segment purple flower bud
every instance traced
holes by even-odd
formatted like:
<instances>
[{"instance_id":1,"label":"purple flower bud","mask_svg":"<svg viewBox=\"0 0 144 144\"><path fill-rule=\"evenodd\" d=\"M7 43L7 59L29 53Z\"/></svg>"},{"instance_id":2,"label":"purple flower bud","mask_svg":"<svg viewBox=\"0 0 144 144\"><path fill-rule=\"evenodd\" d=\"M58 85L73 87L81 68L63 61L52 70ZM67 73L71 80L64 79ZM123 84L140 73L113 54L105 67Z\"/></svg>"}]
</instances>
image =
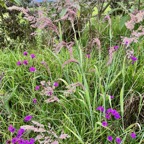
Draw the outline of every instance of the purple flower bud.
<instances>
[{"instance_id":1,"label":"purple flower bud","mask_svg":"<svg viewBox=\"0 0 144 144\"><path fill-rule=\"evenodd\" d=\"M90 58L90 54L88 54L85 56L89 59Z\"/></svg>"},{"instance_id":2,"label":"purple flower bud","mask_svg":"<svg viewBox=\"0 0 144 144\"><path fill-rule=\"evenodd\" d=\"M116 143L119 144L120 144L122 140L120 139L122 138L117 137L116 139Z\"/></svg>"},{"instance_id":3,"label":"purple flower bud","mask_svg":"<svg viewBox=\"0 0 144 144\"><path fill-rule=\"evenodd\" d=\"M132 139L135 139L136 137L136 133L134 132L133 131L130 135Z\"/></svg>"},{"instance_id":4,"label":"purple flower bud","mask_svg":"<svg viewBox=\"0 0 144 144\"><path fill-rule=\"evenodd\" d=\"M30 67L29 70L31 72L35 72L36 70L36 68L34 67Z\"/></svg>"},{"instance_id":5,"label":"purple flower bud","mask_svg":"<svg viewBox=\"0 0 144 144\"><path fill-rule=\"evenodd\" d=\"M25 56L29 55L27 54L29 53L25 51L23 54Z\"/></svg>"},{"instance_id":6,"label":"purple flower bud","mask_svg":"<svg viewBox=\"0 0 144 144\"><path fill-rule=\"evenodd\" d=\"M104 107L102 106L98 106L96 110L101 111L99 112L103 112L104 111Z\"/></svg>"},{"instance_id":7,"label":"purple flower bud","mask_svg":"<svg viewBox=\"0 0 144 144\"><path fill-rule=\"evenodd\" d=\"M114 48L116 51L119 47L120 46L114 46Z\"/></svg>"},{"instance_id":8,"label":"purple flower bud","mask_svg":"<svg viewBox=\"0 0 144 144\"><path fill-rule=\"evenodd\" d=\"M19 66L22 64L21 61L18 61L17 64Z\"/></svg>"},{"instance_id":9,"label":"purple flower bud","mask_svg":"<svg viewBox=\"0 0 144 144\"><path fill-rule=\"evenodd\" d=\"M54 82L53 86L54 85L56 87L60 86L59 85L59 83L58 82Z\"/></svg>"},{"instance_id":10,"label":"purple flower bud","mask_svg":"<svg viewBox=\"0 0 144 144\"><path fill-rule=\"evenodd\" d=\"M107 121L103 121L102 124L103 127L107 127L108 126Z\"/></svg>"},{"instance_id":11,"label":"purple flower bud","mask_svg":"<svg viewBox=\"0 0 144 144\"><path fill-rule=\"evenodd\" d=\"M27 122L31 120L32 118L32 116L31 115L27 115L24 119L25 122Z\"/></svg>"},{"instance_id":12,"label":"purple flower bud","mask_svg":"<svg viewBox=\"0 0 144 144\"><path fill-rule=\"evenodd\" d=\"M37 91L41 88L40 87L38 84L35 88L36 92Z\"/></svg>"},{"instance_id":13,"label":"purple flower bud","mask_svg":"<svg viewBox=\"0 0 144 144\"><path fill-rule=\"evenodd\" d=\"M20 138L23 134L25 131L24 129L20 128L17 133L17 138Z\"/></svg>"},{"instance_id":14,"label":"purple flower bud","mask_svg":"<svg viewBox=\"0 0 144 144\"><path fill-rule=\"evenodd\" d=\"M23 62L24 65L27 65L28 63L27 59L26 61L25 59Z\"/></svg>"},{"instance_id":15,"label":"purple flower bud","mask_svg":"<svg viewBox=\"0 0 144 144\"><path fill-rule=\"evenodd\" d=\"M107 139L108 141L112 142L113 138L112 136L108 136Z\"/></svg>"},{"instance_id":16,"label":"purple flower bud","mask_svg":"<svg viewBox=\"0 0 144 144\"><path fill-rule=\"evenodd\" d=\"M14 133L16 129L11 125L8 127L8 130L12 133Z\"/></svg>"},{"instance_id":17,"label":"purple flower bud","mask_svg":"<svg viewBox=\"0 0 144 144\"><path fill-rule=\"evenodd\" d=\"M33 100L34 105L35 104L37 103L37 99L35 97Z\"/></svg>"},{"instance_id":18,"label":"purple flower bud","mask_svg":"<svg viewBox=\"0 0 144 144\"><path fill-rule=\"evenodd\" d=\"M35 54L32 54L30 55L32 59L35 58Z\"/></svg>"},{"instance_id":19,"label":"purple flower bud","mask_svg":"<svg viewBox=\"0 0 144 144\"><path fill-rule=\"evenodd\" d=\"M12 139L12 144L16 144L18 140L19 139L15 137L13 138Z\"/></svg>"}]
</instances>

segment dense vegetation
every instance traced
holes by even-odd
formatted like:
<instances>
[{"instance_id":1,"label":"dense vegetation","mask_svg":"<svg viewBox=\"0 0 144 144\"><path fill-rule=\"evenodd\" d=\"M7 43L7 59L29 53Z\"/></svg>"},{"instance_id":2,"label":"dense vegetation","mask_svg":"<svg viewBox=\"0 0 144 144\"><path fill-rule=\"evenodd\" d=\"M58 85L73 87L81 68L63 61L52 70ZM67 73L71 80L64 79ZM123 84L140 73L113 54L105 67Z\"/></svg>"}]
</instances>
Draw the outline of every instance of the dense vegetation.
<instances>
[{"instance_id":1,"label":"dense vegetation","mask_svg":"<svg viewBox=\"0 0 144 144\"><path fill-rule=\"evenodd\" d=\"M106 0L108 1L97 0L81 2L77 0L71 2L70 0L62 0L55 2L51 2L33 3L32 1L8 0L0 1L0 143L7 144L66 144L106 144L110 143L117 144L144 144L144 61L144 10L144 3L139 0L132 1L124 0Z\"/></svg>"}]
</instances>

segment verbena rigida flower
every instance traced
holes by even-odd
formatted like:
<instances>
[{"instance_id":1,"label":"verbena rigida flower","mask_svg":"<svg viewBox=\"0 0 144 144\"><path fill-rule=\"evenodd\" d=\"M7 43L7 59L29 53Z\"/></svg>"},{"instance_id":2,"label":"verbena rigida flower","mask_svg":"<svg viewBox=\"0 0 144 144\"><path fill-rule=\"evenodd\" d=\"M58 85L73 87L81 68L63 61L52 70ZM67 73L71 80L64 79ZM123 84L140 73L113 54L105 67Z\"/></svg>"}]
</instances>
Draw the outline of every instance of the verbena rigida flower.
<instances>
[{"instance_id":1,"label":"verbena rigida flower","mask_svg":"<svg viewBox=\"0 0 144 144\"><path fill-rule=\"evenodd\" d=\"M16 144L18 140L19 139L15 137L11 139L13 140L12 141L11 140L12 144Z\"/></svg>"},{"instance_id":2,"label":"verbena rigida flower","mask_svg":"<svg viewBox=\"0 0 144 144\"><path fill-rule=\"evenodd\" d=\"M32 54L30 55L32 59L35 58L35 54Z\"/></svg>"},{"instance_id":3,"label":"verbena rigida flower","mask_svg":"<svg viewBox=\"0 0 144 144\"><path fill-rule=\"evenodd\" d=\"M119 47L120 46L114 46L114 48L116 51Z\"/></svg>"},{"instance_id":4,"label":"verbena rigida flower","mask_svg":"<svg viewBox=\"0 0 144 144\"><path fill-rule=\"evenodd\" d=\"M37 99L35 97L33 100L34 105L35 104L37 103Z\"/></svg>"},{"instance_id":5,"label":"verbena rigida flower","mask_svg":"<svg viewBox=\"0 0 144 144\"><path fill-rule=\"evenodd\" d=\"M27 115L24 119L25 122L27 122L31 120L32 118L32 116L31 115Z\"/></svg>"},{"instance_id":6,"label":"verbena rigida flower","mask_svg":"<svg viewBox=\"0 0 144 144\"><path fill-rule=\"evenodd\" d=\"M20 138L23 134L25 131L24 129L20 128L17 133L17 138Z\"/></svg>"},{"instance_id":7,"label":"verbena rigida flower","mask_svg":"<svg viewBox=\"0 0 144 144\"><path fill-rule=\"evenodd\" d=\"M135 139L136 138L136 134L137 133L133 132L130 134L131 138Z\"/></svg>"},{"instance_id":8,"label":"verbena rigida flower","mask_svg":"<svg viewBox=\"0 0 144 144\"><path fill-rule=\"evenodd\" d=\"M24 60L23 63L24 65L28 65L28 61L26 60Z\"/></svg>"},{"instance_id":9,"label":"verbena rigida flower","mask_svg":"<svg viewBox=\"0 0 144 144\"><path fill-rule=\"evenodd\" d=\"M31 72L35 72L36 70L36 68L34 67L30 67L29 70Z\"/></svg>"},{"instance_id":10,"label":"verbena rigida flower","mask_svg":"<svg viewBox=\"0 0 144 144\"><path fill-rule=\"evenodd\" d=\"M107 127L108 125L106 121L103 121L102 124L103 127Z\"/></svg>"},{"instance_id":11,"label":"verbena rigida flower","mask_svg":"<svg viewBox=\"0 0 144 144\"><path fill-rule=\"evenodd\" d=\"M96 110L101 111L99 112L103 112L104 111L104 107L102 106L98 106Z\"/></svg>"},{"instance_id":12,"label":"verbena rigida flower","mask_svg":"<svg viewBox=\"0 0 144 144\"><path fill-rule=\"evenodd\" d=\"M58 82L54 82L53 86L54 85L56 87L60 86L59 85L59 83Z\"/></svg>"},{"instance_id":13,"label":"verbena rigida flower","mask_svg":"<svg viewBox=\"0 0 144 144\"><path fill-rule=\"evenodd\" d=\"M8 127L8 130L12 133L14 133L16 129L11 125Z\"/></svg>"},{"instance_id":14,"label":"verbena rigida flower","mask_svg":"<svg viewBox=\"0 0 144 144\"><path fill-rule=\"evenodd\" d=\"M21 61L18 61L17 64L19 66L22 64Z\"/></svg>"},{"instance_id":15,"label":"verbena rigida flower","mask_svg":"<svg viewBox=\"0 0 144 144\"><path fill-rule=\"evenodd\" d=\"M112 142L113 138L112 136L108 136L107 139L108 141Z\"/></svg>"},{"instance_id":16,"label":"verbena rigida flower","mask_svg":"<svg viewBox=\"0 0 144 144\"><path fill-rule=\"evenodd\" d=\"M119 144L122 142L121 138L117 137L116 139L116 143Z\"/></svg>"},{"instance_id":17,"label":"verbena rigida flower","mask_svg":"<svg viewBox=\"0 0 144 144\"><path fill-rule=\"evenodd\" d=\"M129 57L131 58L132 62L133 65L138 59L134 56Z\"/></svg>"},{"instance_id":18,"label":"verbena rigida flower","mask_svg":"<svg viewBox=\"0 0 144 144\"><path fill-rule=\"evenodd\" d=\"M88 54L85 56L89 59L90 58L90 54Z\"/></svg>"},{"instance_id":19,"label":"verbena rigida flower","mask_svg":"<svg viewBox=\"0 0 144 144\"><path fill-rule=\"evenodd\" d=\"M40 86L38 84L35 88L36 91L40 89Z\"/></svg>"},{"instance_id":20,"label":"verbena rigida flower","mask_svg":"<svg viewBox=\"0 0 144 144\"><path fill-rule=\"evenodd\" d=\"M112 95L110 95L110 99L113 99L115 97Z\"/></svg>"},{"instance_id":21,"label":"verbena rigida flower","mask_svg":"<svg viewBox=\"0 0 144 144\"><path fill-rule=\"evenodd\" d=\"M34 144L35 140L34 138L30 138L29 142L30 144Z\"/></svg>"},{"instance_id":22,"label":"verbena rigida flower","mask_svg":"<svg viewBox=\"0 0 144 144\"><path fill-rule=\"evenodd\" d=\"M29 53L25 51L23 54L25 56L29 55L27 54Z\"/></svg>"}]
</instances>

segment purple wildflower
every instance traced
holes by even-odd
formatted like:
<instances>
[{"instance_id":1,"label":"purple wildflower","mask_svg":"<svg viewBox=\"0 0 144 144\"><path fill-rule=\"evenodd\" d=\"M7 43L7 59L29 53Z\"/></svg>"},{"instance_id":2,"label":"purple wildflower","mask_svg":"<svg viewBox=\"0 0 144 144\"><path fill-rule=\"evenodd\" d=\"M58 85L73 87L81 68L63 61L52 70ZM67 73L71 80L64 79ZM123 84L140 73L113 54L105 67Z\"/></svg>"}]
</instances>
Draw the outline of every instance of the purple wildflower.
<instances>
[{"instance_id":1,"label":"purple wildflower","mask_svg":"<svg viewBox=\"0 0 144 144\"><path fill-rule=\"evenodd\" d=\"M106 119L110 120L111 116L110 114L106 114L105 117Z\"/></svg>"},{"instance_id":2,"label":"purple wildflower","mask_svg":"<svg viewBox=\"0 0 144 144\"><path fill-rule=\"evenodd\" d=\"M27 65L28 63L27 59L26 61L25 59L23 62L24 65Z\"/></svg>"},{"instance_id":3,"label":"purple wildflower","mask_svg":"<svg viewBox=\"0 0 144 144\"><path fill-rule=\"evenodd\" d=\"M56 87L60 86L59 85L59 83L58 82L54 82L53 86L54 85Z\"/></svg>"},{"instance_id":4,"label":"purple wildflower","mask_svg":"<svg viewBox=\"0 0 144 144\"><path fill-rule=\"evenodd\" d=\"M11 124L8 128L8 130L12 133L16 132L15 131L15 129Z\"/></svg>"},{"instance_id":5,"label":"purple wildflower","mask_svg":"<svg viewBox=\"0 0 144 144\"><path fill-rule=\"evenodd\" d=\"M18 144L25 144L25 140L22 138L21 137L18 141Z\"/></svg>"},{"instance_id":6,"label":"purple wildflower","mask_svg":"<svg viewBox=\"0 0 144 144\"><path fill-rule=\"evenodd\" d=\"M11 139L13 140L12 141L11 140L12 144L16 144L18 140L19 139L15 137Z\"/></svg>"},{"instance_id":7,"label":"purple wildflower","mask_svg":"<svg viewBox=\"0 0 144 144\"><path fill-rule=\"evenodd\" d=\"M116 139L116 143L119 144L120 144L122 140L120 139L122 138L117 137Z\"/></svg>"},{"instance_id":8,"label":"purple wildflower","mask_svg":"<svg viewBox=\"0 0 144 144\"><path fill-rule=\"evenodd\" d=\"M19 66L22 64L21 61L18 61L17 64Z\"/></svg>"},{"instance_id":9,"label":"purple wildflower","mask_svg":"<svg viewBox=\"0 0 144 144\"><path fill-rule=\"evenodd\" d=\"M37 103L37 99L35 97L33 100L34 105L35 104Z\"/></svg>"},{"instance_id":10,"label":"purple wildflower","mask_svg":"<svg viewBox=\"0 0 144 144\"><path fill-rule=\"evenodd\" d=\"M24 119L25 122L27 122L31 120L32 118L32 116L31 115L27 115Z\"/></svg>"},{"instance_id":11,"label":"purple wildflower","mask_svg":"<svg viewBox=\"0 0 144 144\"><path fill-rule=\"evenodd\" d=\"M116 51L119 47L120 46L114 46L114 48Z\"/></svg>"},{"instance_id":12,"label":"purple wildflower","mask_svg":"<svg viewBox=\"0 0 144 144\"><path fill-rule=\"evenodd\" d=\"M17 138L20 138L23 134L25 131L24 129L20 128L17 133Z\"/></svg>"},{"instance_id":13,"label":"purple wildflower","mask_svg":"<svg viewBox=\"0 0 144 144\"><path fill-rule=\"evenodd\" d=\"M103 127L107 127L108 126L107 121L103 121L102 124Z\"/></svg>"},{"instance_id":14,"label":"purple wildflower","mask_svg":"<svg viewBox=\"0 0 144 144\"><path fill-rule=\"evenodd\" d=\"M31 72L35 72L36 70L36 68L34 67L30 67L29 70Z\"/></svg>"},{"instance_id":15,"label":"purple wildflower","mask_svg":"<svg viewBox=\"0 0 144 144\"><path fill-rule=\"evenodd\" d=\"M99 112L103 112L104 111L104 107L102 106L98 106L96 110L101 111Z\"/></svg>"},{"instance_id":16,"label":"purple wildflower","mask_svg":"<svg viewBox=\"0 0 144 144\"><path fill-rule=\"evenodd\" d=\"M108 141L112 142L113 138L112 136L108 136L107 139Z\"/></svg>"},{"instance_id":17,"label":"purple wildflower","mask_svg":"<svg viewBox=\"0 0 144 144\"><path fill-rule=\"evenodd\" d=\"M32 59L35 58L35 54L32 54L30 55Z\"/></svg>"},{"instance_id":18,"label":"purple wildflower","mask_svg":"<svg viewBox=\"0 0 144 144\"><path fill-rule=\"evenodd\" d=\"M31 143L29 144L34 144L35 140L34 138L30 138L29 142Z\"/></svg>"},{"instance_id":19,"label":"purple wildflower","mask_svg":"<svg viewBox=\"0 0 144 144\"><path fill-rule=\"evenodd\" d=\"M132 62L133 65L134 63L139 59L134 56L129 57L131 58Z\"/></svg>"},{"instance_id":20,"label":"purple wildflower","mask_svg":"<svg viewBox=\"0 0 144 144\"><path fill-rule=\"evenodd\" d=\"M110 95L110 99L113 99L115 97L112 95Z\"/></svg>"},{"instance_id":21,"label":"purple wildflower","mask_svg":"<svg viewBox=\"0 0 144 144\"><path fill-rule=\"evenodd\" d=\"M38 84L35 88L36 92L37 91L41 88L40 87Z\"/></svg>"},{"instance_id":22,"label":"purple wildflower","mask_svg":"<svg viewBox=\"0 0 144 144\"><path fill-rule=\"evenodd\" d=\"M135 139L136 137L136 133L134 132L133 131L130 135L132 139Z\"/></svg>"},{"instance_id":23,"label":"purple wildflower","mask_svg":"<svg viewBox=\"0 0 144 144\"><path fill-rule=\"evenodd\" d=\"M25 56L29 55L27 54L29 53L25 51L23 54Z\"/></svg>"},{"instance_id":24,"label":"purple wildflower","mask_svg":"<svg viewBox=\"0 0 144 144\"><path fill-rule=\"evenodd\" d=\"M89 59L90 58L90 54L88 54L85 56Z\"/></svg>"}]
</instances>

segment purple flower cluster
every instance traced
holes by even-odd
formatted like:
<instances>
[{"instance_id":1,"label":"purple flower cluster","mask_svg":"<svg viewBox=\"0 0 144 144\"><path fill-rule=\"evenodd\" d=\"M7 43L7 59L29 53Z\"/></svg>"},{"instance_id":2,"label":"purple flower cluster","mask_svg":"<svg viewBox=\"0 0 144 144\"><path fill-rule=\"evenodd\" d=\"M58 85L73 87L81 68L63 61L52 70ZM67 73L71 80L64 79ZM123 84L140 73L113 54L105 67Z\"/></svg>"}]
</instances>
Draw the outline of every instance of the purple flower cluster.
<instances>
[{"instance_id":1,"label":"purple flower cluster","mask_svg":"<svg viewBox=\"0 0 144 144\"><path fill-rule=\"evenodd\" d=\"M19 61L18 60L17 65L20 66L23 64L24 65L28 65L28 60L24 60L23 61ZM34 67L30 67L29 70L31 72L35 72L36 70L36 68ZM35 54L31 54L30 57L33 59L36 57ZM23 54L25 56L29 55L27 54L29 53L25 51Z\"/></svg>"},{"instance_id":2,"label":"purple flower cluster","mask_svg":"<svg viewBox=\"0 0 144 144\"><path fill-rule=\"evenodd\" d=\"M110 108L106 110L106 114L105 115L106 119L108 119L108 121L111 117L112 116L116 119L120 119L121 117L119 113L118 111L117 113L117 110Z\"/></svg>"},{"instance_id":3,"label":"purple flower cluster","mask_svg":"<svg viewBox=\"0 0 144 144\"><path fill-rule=\"evenodd\" d=\"M9 140L8 139L7 144L9 143L16 144L34 144L35 143L35 139L33 138L31 138L28 140L23 139L22 137L25 132L26 131L22 128L20 128L17 132L16 136L11 139L13 140ZM8 128L8 129L11 133L15 133L16 131L16 130L11 124ZM32 118L32 116L31 115L27 115L24 119L25 122L27 122L31 120Z\"/></svg>"},{"instance_id":4,"label":"purple flower cluster","mask_svg":"<svg viewBox=\"0 0 144 144\"><path fill-rule=\"evenodd\" d=\"M24 118L24 122L29 122L32 118L32 116L30 115L28 115Z\"/></svg>"},{"instance_id":5,"label":"purple flower cluster","mask_svg":"<svg viewBox=\"0 0 144 144\"><path fill-rule=\"evenodd\" d=\"M26 140L22 138L13 137L15 138L12 138L11 142L13 143L11 144L34 144L35 143L35 139L33 138L28 139L30 140Z\"/></svg>"}]
</instances>

